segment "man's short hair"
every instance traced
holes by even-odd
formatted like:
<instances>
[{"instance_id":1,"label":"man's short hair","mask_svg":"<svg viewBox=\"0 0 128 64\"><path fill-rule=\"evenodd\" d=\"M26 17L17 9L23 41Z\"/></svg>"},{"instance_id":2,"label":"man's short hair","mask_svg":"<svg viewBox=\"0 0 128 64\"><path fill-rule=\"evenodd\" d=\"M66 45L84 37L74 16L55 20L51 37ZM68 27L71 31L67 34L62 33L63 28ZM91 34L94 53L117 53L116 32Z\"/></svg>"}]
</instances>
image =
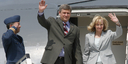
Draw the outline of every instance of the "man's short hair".
<instances>
[{"instance_id":1,"label":"man's short hair","mask_svg":"<svg viewBox=\"0 0 128 64\"><path fill-rule=\"evenodd\" d=\"M72 9L69 5L65 4L63 4L59 7L59 11L60 13L62 9L66 10L70 10L71 13Z\"/></svg>"},{"instance_id":2,"label":"man's short hair","mask_svg":"<svg viewBox=\"0 0 128 64\"><path fill-rule=\"evenodd\" d=\"M13 22L11 23L10 23L6 25L7 29L9 29L11 24L12 25L15 23Z\"/></svg>"}]
</instances>

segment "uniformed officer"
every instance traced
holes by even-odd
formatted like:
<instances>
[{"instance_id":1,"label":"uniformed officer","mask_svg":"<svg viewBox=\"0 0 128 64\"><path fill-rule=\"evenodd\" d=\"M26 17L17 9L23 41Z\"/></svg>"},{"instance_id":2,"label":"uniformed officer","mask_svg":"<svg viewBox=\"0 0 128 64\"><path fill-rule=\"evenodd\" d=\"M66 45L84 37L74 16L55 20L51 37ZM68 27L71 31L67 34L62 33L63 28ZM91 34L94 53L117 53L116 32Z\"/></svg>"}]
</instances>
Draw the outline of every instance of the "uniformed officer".
<instances>
[{"instance_id":1,"label":"uniformed officer","mask_svg":"<svg viewBox=\"0 0 128 64\"><path fill-rule=\"evenodd\" d=\"M7 63L5 64L14 64L25 55L25 50L23 40L21 36L17 34L20 30L21 27L20 22L20 16L18 15L16 15L5 19L4 22L6 25L8 30L2 35L2 39L4 50L5 50Z\"/></svg>"}]
</instances>

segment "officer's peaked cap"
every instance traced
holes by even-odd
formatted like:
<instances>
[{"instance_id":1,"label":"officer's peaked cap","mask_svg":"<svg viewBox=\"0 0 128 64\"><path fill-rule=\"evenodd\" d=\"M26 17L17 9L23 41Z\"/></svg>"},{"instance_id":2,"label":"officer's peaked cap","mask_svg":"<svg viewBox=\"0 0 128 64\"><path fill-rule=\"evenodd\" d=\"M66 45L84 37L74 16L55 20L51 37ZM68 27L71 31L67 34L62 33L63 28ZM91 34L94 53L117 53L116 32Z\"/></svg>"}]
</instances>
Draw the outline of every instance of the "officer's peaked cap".
<instances>
[{"instance_id":1,"label":"officer's peaked cap","mask_svg":"<svg viewBox=\"0 0 128 64\"><path fill-rule=\"evenodd\" d=\"M5 19L4 22L6 25L13 22L19 22L20 20L20 16L19 15L15 15L11 17Z\"/></svg>"}]
</instances>

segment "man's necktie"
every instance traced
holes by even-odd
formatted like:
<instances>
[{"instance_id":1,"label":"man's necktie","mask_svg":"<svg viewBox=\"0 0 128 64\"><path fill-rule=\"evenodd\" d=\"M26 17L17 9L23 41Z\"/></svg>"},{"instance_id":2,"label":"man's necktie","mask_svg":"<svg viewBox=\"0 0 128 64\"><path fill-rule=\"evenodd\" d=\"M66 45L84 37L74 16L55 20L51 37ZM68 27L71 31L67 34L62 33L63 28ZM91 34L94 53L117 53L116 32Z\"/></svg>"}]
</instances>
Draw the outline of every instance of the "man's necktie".
<instances>
[{"instance_id":1,"label":"man's necktie","mask_svg":"<svg viewBox=\"0 0 128 64\"><path fill-rule=\"evenodd\" d=\"M63 22L64 26L63 24L64 31L64 35L66 35L68 32L68 30L66 26L68 24L64 23Z\"/></svg>"},{"instance_id":2,"label":"man's necktie","mask_svg":"<svg viewBox=\"0 0 128 64\"><path fill-rule=\"evenodd\" d=\"M64 23L63 22L64 34L65 36L68 32L68 30L66 26L68 24ZM60 51L59 57L64 57L65 51L64 53L64 48L62 48L61 53Z\"/></svg>"}]
</instances>

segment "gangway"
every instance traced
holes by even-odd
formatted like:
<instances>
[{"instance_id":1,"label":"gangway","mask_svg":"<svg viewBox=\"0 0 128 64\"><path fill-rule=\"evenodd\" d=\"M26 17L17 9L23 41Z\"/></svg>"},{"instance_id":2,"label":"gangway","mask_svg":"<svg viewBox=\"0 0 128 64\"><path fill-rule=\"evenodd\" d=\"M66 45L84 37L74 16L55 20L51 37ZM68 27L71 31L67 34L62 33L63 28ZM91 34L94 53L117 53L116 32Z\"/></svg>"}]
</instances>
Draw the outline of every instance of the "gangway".
<instances>
[{"instance_id":1,"label":"gangway","mask_svg":"<svg viewBox=\"0 0 128 64\"><path fill-rule=\"evenodd\" d=\"M30 55L29 54L25 54L16 64L34 64L31 62Z\"/></svg>"}]
</instances>

